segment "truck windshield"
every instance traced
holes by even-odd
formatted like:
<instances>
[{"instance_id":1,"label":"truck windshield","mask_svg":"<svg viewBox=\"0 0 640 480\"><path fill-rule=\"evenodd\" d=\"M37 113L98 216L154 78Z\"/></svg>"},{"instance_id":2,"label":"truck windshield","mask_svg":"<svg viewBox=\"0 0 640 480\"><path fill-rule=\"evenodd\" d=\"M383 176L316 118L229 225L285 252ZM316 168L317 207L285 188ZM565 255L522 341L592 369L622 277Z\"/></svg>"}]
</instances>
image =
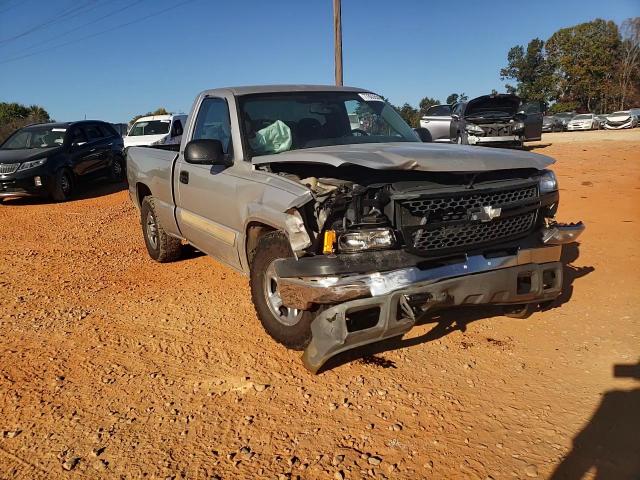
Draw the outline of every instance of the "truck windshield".
<instances>
[{"instance_id":1,"label":"truck windshield","mask_svg":"<svg viewBox=\"0 0 640 480\"><path fill-rule=\"evenodd\" d=\"M379 96L369 93L347 92L296 92L288 93L252 94L239 97L239 109L245 134L253 156L257 156L293 150L324 146L369 143L402 142L419 142L418 137L395 110Z\"/></svg>"},{"instance_id":2,"label":"truck windshield","mask_svg":"<svg viewBox=\"0 0 640 480\"><path fill-rule=\"evenodd\" d=\"M4 142L0 147L3 150L32 149L39 149L57 147L61 146L64 141L66 130L64 127L47 126L36 126L32 127L24 128L15 133Z\"/></svg>"},{"instance_id":3,"label":"truck windshield","mask_svg":"<svg viewBox=\"0 0 640 480\"><path fill-rule=\"evenodd\" d=\"M128 136L136 136L153 135L168 134L171 121L167 119L168 120L161 120L139 121L135 123L128 134Z\"/></svg>"}]
</instances>

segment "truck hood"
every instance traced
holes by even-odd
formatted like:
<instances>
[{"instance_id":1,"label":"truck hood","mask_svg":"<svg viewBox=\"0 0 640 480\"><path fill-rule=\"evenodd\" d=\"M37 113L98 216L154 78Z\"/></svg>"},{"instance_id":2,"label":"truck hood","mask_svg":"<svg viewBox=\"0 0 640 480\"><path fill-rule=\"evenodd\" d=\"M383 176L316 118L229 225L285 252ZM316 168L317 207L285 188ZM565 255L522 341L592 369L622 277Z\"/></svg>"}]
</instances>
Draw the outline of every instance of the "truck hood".
<instances>
[{"instance_id":1,"label":"truck hood","mask_svg":"<svg viewBox=\"0 0 640 480\"><path fill-rule=\"evenodd\" d=\"M371 143L317 147L261 156L252 158L253 165L262 165L274 163L297 163L324 164L336 167L354 165L379 170L414 170L438 172L475 172L527 168L543 169L556 162L551 157L517 150L497 149L489 149L484 147L411 142L400 143Z\"/></svg>"},{"instance_id":2,"label":"truck hood","mask_svg":"<svg viewBox=\"0 0 640 480\"><path fill-rule=\"evenodd\" d=\"M159 134L155 135L150 135L128 136L123 137L124 147L141 146L147 146L164 138L168 136L168 134Z\"/></svg>"},{"instance_id":3,"label":"truck hood","mask_svg":"<svg viewBox=\"0 0 640 480\"><path fill-rule=\"evenodd\" d=\"M32 149L17 149L13 150L9 149L0 149L0 164L5 164L20 163L50 156L61 151L63 147L50 147L52 148Z\"/></svg>"},{"instance_id":4,"label":"truck hood","mask_svg":"<svg viewBox=\"0 0 640 480\"><path fill-rule=\"evenodd\" d=\"M496 95L486 95L475 98L469 101L465 110L465 117L472 117L481 115L485 112L500 112L510 116L514 116L518 112L521 101L520 97L510 94L500 94Z\"/></svg>"}]
</instances>

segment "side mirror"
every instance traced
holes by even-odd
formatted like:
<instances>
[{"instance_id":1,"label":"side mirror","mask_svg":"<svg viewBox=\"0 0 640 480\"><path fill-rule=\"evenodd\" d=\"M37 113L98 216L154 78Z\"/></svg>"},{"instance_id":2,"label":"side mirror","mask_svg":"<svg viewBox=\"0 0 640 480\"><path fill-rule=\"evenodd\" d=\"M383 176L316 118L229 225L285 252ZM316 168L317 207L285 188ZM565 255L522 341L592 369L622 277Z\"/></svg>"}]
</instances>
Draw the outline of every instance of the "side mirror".
<instances>
[{"instance_id":1,"label":"side mirror","mask_svg":"<svg viewBox=\"0 0 640 480\"><path fill-rule=\"evenodd\" d=\"M432 138L431 134L428 129L421 127L417 128L414 128L414 130L422 142L423 142L427 143L432 142Z\"/></svg>"},{"instance_id":2,"label":"side mirror","mask_svg":"<svg viewBox=\"0 0 640 480\"><path fill-rule=\"evenodd\" d=\"M185 147L184 156L186 162L194 164L209 165L221 165L228 166L231 164L225 157L222 144L219 140L209 139L199 139L190 141Z\"/></svg>"},{"instance_id":3,"label":"side mirror","mask_svg":"<svg viewBox=\"0 0 640 480\"><path fill-rule=\"evenodd\" d=\"M459 120L459 115L457 114L452 113L451 116L452 120Z\"/></svg>"}]
</instances>

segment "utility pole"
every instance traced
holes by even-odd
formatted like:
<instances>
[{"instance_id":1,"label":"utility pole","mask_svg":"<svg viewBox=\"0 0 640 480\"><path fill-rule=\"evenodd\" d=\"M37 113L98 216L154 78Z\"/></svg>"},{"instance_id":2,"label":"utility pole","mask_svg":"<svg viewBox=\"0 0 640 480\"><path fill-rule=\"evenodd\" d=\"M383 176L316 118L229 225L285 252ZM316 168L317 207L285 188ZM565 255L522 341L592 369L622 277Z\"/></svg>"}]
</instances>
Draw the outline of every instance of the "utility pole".
<instances>
[{"instance_id":1,"label":"utility pole","mask_svg":"<svg viewBox=\"0 0 640 480\"><path fill-rule=\"evenodd\" d=\"M333 0L334 31L334 40L335 74L335 82L337 86L343 86L343 73L342 50L342 39L341 16L341 0Z\"/></svg>"}]
</instances>

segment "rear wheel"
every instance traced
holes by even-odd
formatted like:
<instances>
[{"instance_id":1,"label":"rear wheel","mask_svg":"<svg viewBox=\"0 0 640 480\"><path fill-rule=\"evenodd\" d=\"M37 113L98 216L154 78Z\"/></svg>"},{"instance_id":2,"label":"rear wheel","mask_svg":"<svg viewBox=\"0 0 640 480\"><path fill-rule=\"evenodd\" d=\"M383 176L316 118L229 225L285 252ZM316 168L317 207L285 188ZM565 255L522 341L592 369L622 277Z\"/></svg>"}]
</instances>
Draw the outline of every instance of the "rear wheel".
<instances>
[{"instance_id":1,"label":"rear wheel","mask_svg":"<svg viewBox=\"0 0 640 480\"><path fill-rule=\"evenodd\" d=\"M109 168L109 178L114 182L121 182L125 179L126 171L125 173L124 160L120 157L114 157Z\"/></svg>"},{"instance_id":2,"label":"rear wheel","mask_svg":"<svg viewBox=\"0 0 640 480\"><path fill-rule=\"evenodd\" d=\"M167 234L159 222L157 217L155 203L153 197L148 196L143 199L141 210L141 221L145 243L149 254L151 258L161 263L171 262L176 260L180 257L182 248L181 241L174 237Z\"/></svg>"},{"instance_id":3,"label":"rear wheel","mask_svg":"<svg viewBox=\"0 0 640 480\"><path fill-rule=\"evenodd\" d=\"M280 293L275 267L276 260L293 256L288 240L284 234L276 231L268 233L261 237L254 252L250 275L250 283L252 298L256 313L266 332L275 340L290 349L301 350L307 346L311 339L311 323L315 317L315 312L291 308L284 305Z\"/></svg>"},{"instance_id":4,"label":"rear wheel","mask_svg":"<svg viewBox=\"0 0 640 480\"><path fill-rule=\"evenodd\" d=\"M73 192L73 176L70 170L66 168L62 168L55 173L54 183L51 194L52 199L57 202L63 202L69 200Z\"/></svg>"}]
</instances>

